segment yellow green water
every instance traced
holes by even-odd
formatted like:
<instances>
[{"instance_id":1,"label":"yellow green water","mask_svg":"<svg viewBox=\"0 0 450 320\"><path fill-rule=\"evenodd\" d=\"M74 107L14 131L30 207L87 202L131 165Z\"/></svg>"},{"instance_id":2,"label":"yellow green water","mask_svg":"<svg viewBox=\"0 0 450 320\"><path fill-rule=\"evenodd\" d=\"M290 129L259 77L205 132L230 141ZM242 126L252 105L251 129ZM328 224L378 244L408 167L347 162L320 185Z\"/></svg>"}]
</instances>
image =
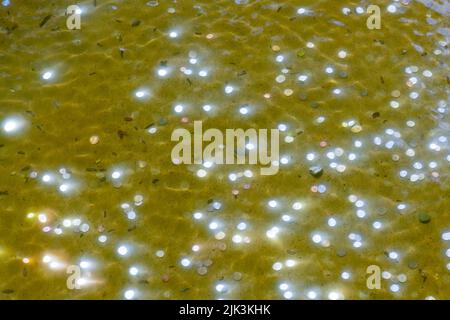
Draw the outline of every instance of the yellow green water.
<instances>
[{"instance_id":1,"label":"yellow green water","mask_svg":"<svg viewBox=\"0 0 450 320\"><path fill-rule=\"evenodd\" d=\"M449 144L448 65L448 16L438 0L431 9L417 1L372 1L381 8L381 30L367 29L366 1L240 1L86 1L81 4L81 30L67 30L65 11L72 1L11 1L0 6L0 207L0 299L121 299L132 290L136 299L276 299L291 298L398 299L450 299L450 257L446 256L450 226ZM171 160L171 131L182 126L192 131L193 120L202 120L204 128L277 128L280 123L288 127L280 136L280 154L289 160L275 176L259 176L259 166L229 166L174 165ZM68 289L66 267L84 262L82 289ZM366 267L376 265L384 273L379 290L366 287ZM137 217L131 221L121 207L124 202L134 207ZM308 172L311 166L322 165L324 174L317 179ZM23 128L15 129L10 119L23 121ZM247 116L238 113L244 103L250 107ZM122 245L130 251L123 257L117 252ZM185 105L182 113L173 112L176 104ZM143 195L142 204L135 205L135 195ZM196 176L201 168L208 172L204 178ZM300 211L291 208L296 201L302 204ZM204 214L198 221L192 216L197 211ZM158 70L168 70L167 76L158 76ZM213 106L209 113L201 108L206 104ZM122 172L119 179L112 178L114 171ZM226 95L227 84L236 90ZM303 84L298 78L302 75L309 76ZM141 99L135 96L141 89L145 94ZM307 9L305 14L296 13L300 7ZM418 221L428 214L429 223ZM245 231L236 227L245 221ZM134 265L138 274L129 274ZM386 10L392 4L397 12ZM210 230L215 221L219 228ZM351 278L341 278L346 271Z\"/></svg>"}]
</instances>

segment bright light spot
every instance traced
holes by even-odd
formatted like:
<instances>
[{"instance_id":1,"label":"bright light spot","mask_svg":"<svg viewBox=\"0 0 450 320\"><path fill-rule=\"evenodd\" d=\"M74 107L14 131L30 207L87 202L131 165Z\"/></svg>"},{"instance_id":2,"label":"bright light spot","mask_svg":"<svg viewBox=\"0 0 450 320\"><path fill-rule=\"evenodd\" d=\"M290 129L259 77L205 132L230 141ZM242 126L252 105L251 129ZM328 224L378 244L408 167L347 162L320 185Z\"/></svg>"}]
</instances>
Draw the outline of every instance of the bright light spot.
<instances>
[{"instance_id":1,"label":"bright light spot","mask_svg":"<svg viewBox=\"0 0 450 320\"><path fill-rule=\"evenodd\" d=\"M248 114L248 108L246 107L241 107L239 110L239 112L243 115L244 115Z\"/></svg>"},{"instance_id":2,"label":"bright light spot","mask_svg":"<svg viewBox=\"0 0 450 320\"><path fill-rule=\"evenodd\" d=\"M8 133L17 130L18 126L17 122L13 120L9 120L5 122L3 127L4 131Z\"/></svg>"},{"instance_id":3,"label":"bright light spot","mask_svg":"<svg viewBox=\"0 0 450 320\"><path fill-rule=\"evenodd\" d=\"M357 217L362 218L364 218L366 216L366 212L364 210L360 209L359 208L356 212Z\"/></svg>"},{"instance_id":4,"label":"bright light spot","mask_svg":"<svg viewBox=\"0 0 450 320\"><path fill-rule=\"evenodd\" d=\"M242 241L242 237L239 235L235 235L232 237L232 241L235 243L241 243Z\"/></svg>"},{"instance_id":5,"label":"bright light spot","mask_svg":"<svg viewBox=\"0 0 450 320\"><path fill-rule=\"evenodd\" d=\"M8 134L12 134L16 133L20 130L25 126L25 121L20 117L12 117L5 119L2 123L2 128L4 132Z\"/></svg>"},{"instance_id":6,"label":"bright light spot","mask_svg":"<svg viewBox=\"0 0 450 320\"><path fill-rule=\"evenodd\" d=\"M62 263L55 261L50 262L50 265L49 265L51 269L59 269L63 268L64 265Z\"/></svg>"},{"instance_id":7,"label":"bright light spot","mask_svg":"<svg viewBox=\"0 0 450 320\"><path fill-rule=\"evenodd\" d=\"M328 220L328 224L331 228L332 227L336 226L337 222L335 218L329 218Z\"/></svg>"},{"instance_id":8,"label":"bright light spot","mask_svg":"<svg viewBox=\"0 0 450 320\"><path fill-rule=\"evenodd\" d=\"M207 171L203 169L199 169L197 172L197 176L201 178L205 177L207 175Z\"/></svg>"},{"instance_id":9,"label":"bright light spot","mask_svg":"<svg viewBox=\"0 0 450 320\"><path fill-rule=\"evenodd\" d=\"M373 228L378 230L379 229L382 227L382 223L378 221L373 222Z\"/></svg>"},{"instance_id":10,"label":"bright light spot","mask_svg":"<svg viewBox=\"0 0 450 320\"><path fill-rule=\"evenodd\" d=\"M190 75L192 74L192 70L190 69L186 69L185 67L181 67L180 70L186 75Z\"/></svg>"},{"instance_id":11,"label":"bright light spot","mask_svg":"<svg viewBox=\"0 0 450 320\"><path fill-rule=\"evenodd\" d=\"M284 140L286 143L290 143L294 141L294 138L291 136L286 136Z\"/></svg>"},{"instance_id":12,"label":"bright light spot","mask_svg":"<svg viewBox=\"0 0 450 320\"><path fill-rule=\"evenodd\" d=\"M191 262L188 258L183 258L181 261L181 265L185 267L186 267L190 266Z\"/></svg>"},{"instance_id":13,"label":"bright light spot","mask_svg":"<svg viewBox=\"0 0 450 320\"><path fill-rule=\"evenodd\" d=\"M358 248L362 246L362 242L358 241L356 241L353 243L353 247Z\"/></svg>"},{"instance_id":14,"label":"bright light spot","mask_svg":"<svg viewBox=\"0 0 450 320\"><path fill-rule=\"evenodd\" d=\"M117 251L119 255L124 256L128 254L128 248L126 246L122 245L118 247Z\"/></svg>"},{"instance_id":15,"label":"bright light spot","mask_svg":"<svg viewBox=\"0 0 450 320\"><path fill-rule=\"evenodd\" d=\"M130 289L128 290L126 290L124 294L125 299L130 300L134 298L136 294L134 290Z\"/></svg>"},{"instance_id":16,"label":"bright light spot","mask_svg":"<svg viewBox=\"0 0 450 320\"><path fill-rule=\"evenodd\" d=\"M278 75L275 79L277 83L281 83L285 81L286 77L283 75Z\"/></svg>"},{"instance_id":17,"label":"bright light spot","mask_svg":"<svg viewBox=\"0 0 450 320\"><path fill-rule=\"evenodd\" d=\"M270 200L268 203L269 207L273 208L277 207L278 204L276 200Z\"/></svg>"},{"instance_id":18,"label":"bright light spot","mask_svg":"<svg viewBox=\"0 0 450 320\"><path fill-rule=\"evenodd\" d=\"M227 85L224 90L226 94L231 94L234 90L234 89L231 85Z\"/></svg>"},{"instance_id":19,"label":"bright light spot","mask_svg":"<svg viewBox=\"0 0 450 320\"><path fill-rule=\"evenodd\" d=\"M322 239L321 235L317 234L314 234L312 237L312 241L315 243L319 243L323 240Z\"/></svg>"},{"instance_id":20,"label":"bright light spot","mask_svg":"<svg viewBox=\"0 0 450 320\"><path fill-rule=\"evenodd\" d=\"M131 211L127 212L127 217L129 220L133 220L136 219L137 216L135 211Z\"/></svg>"},{"instance_id":21,"label":"bright light spot","mask_svg":"<svg viewBox=\"0 0 450 320\"><path fill-rule=\"evenodd\" d=\"M276 57L276 61L278 62L282 62L284 60L284 56L283 55L279 55Z\"/></svg>"},{"instance_id":22,"label":"bright light spot","mask_svg":"<svg viewBox=\"0 0 450 320\"><path fill-rule=\"evenodd\" d=\"M272 267L274 269L272 270L278 271L282 269L282 264L281 262L277 262L275 263L274 263Z\"/></svg>"},{"instance_id":23,"label":"bright light spot","mask_svg":"<svg viewBox=\"0 0 450 320\"><path fill-rule=\"evenodd\" d=\"M399 285L397 284L393 284L390 286L390 290L395 293L399 291L400 289Z\"/></svg>"},{"instance_id":24,"label":"bright light spot","mask_svg":"<svg viewBox=\"0 0 450 320\"><path fill-rule=\"evenodd\" d=\"M138 98L142 98L148 95L148 91L144 90L139 90L135 92L135 96Z\"/></svg>"},{"instance_id":25,"label":"bright light spot","mask_svg":"<svg viewBox=\"0 0 450 320\"><path fill-rule=\"evenodd\" d=\"M338 57L343 59L346 58L347 54L347 52L343 50L342 50L338 52Z\"/></svg>"},{"instance_id":26,"label":"bright light spot","mask_svg":"<svg viewBox=\"0 0 450 320\"><path fill-rule=\"evenodd\" d=\"M69 189L69 185L65 184L61 184L59 187L59 190L64 193L68 191Z\"/></svg>"},{"instance_id":27,"label":"bright light spot","mask_svg":"<svg viewBox=\"0 0 450 320\"><path fill-rule=\"evenodd\" d=\"M398 253L394 251L390 252L389 251L388 257L389 255L389 258L394 260L398 258Z\"/></svg>"},{"instance_id":28,"label":"bright light spot","mask_svg":"<svg viewBox=\"0 0 450 320\"><path fill-rule=\"evenodd\" d=\"M53 76L53 72L49 71L46 72L42 74L42 79L47 80L51 79Z\"/></svg>"},{"instance_id":29,"label":"bright light spot","mask_svg":"<svg viewBox=\"0 0 450 320\"><path fill-rule=\"evenodd\" d=\"M300 75L298 78L299 81L304 82L308 79L308 76L306 75Z\"/></svg>"},{"instance_id":30,"label":"bright light spot","mask_svg":"<svg viewBox=\"0 0 450 320\"><path fill-rule=\"evenodd\" d=\"M333 291L328 294L328 298L331 300L337 300L341 298L341 297L340 293Z\"/></svg>"},{"instance_id":31,"label":"bright light spot","mask_svg":"<svg viewBox=\"0 0 450 320\"><path fill-rule=\"evenodd\" d=\"M204 215L200 212L195 212L193 215L194 219L198 220L202 218L203 216Z\"/></svg>"},{"instance_id":32,"label":"bright light spot","mask_svg":"<svg viewBox=\"0 0 450 320\"><path fill-rule=\"evenodd\" d=\"M218 223L216 222L211 222L209 225L209 229L214 230L216 230L218 227Z\"/></svg>"},{"instance_id":33,"label":"bright light spot","mask_svg":"<svg viewBox=\"0 0 450 320\"><path fill-rule=\"evenodd\" d=\"M42 213L38 215L38 219L41 223L45 223L47 222L47 218L46 214Z\"/></svg>"},{"instance_id":34,"label":"bright light spot","mask_svg":"<svg viewBox=\"0 0 450 320\"><path fill-rule=\"evenodd\" d=\"M46 183L50 182L51 180L51 176L48 174L44 174L42 177L42 181Z\"/></svg>"},{"instance_id":35,"label":"bright light spot","mask_svg":"<svg viewBox=\"0 0 450 320\"><path fill-rule=\"evenodd\" d=\"M279 289L283 291L287 290L289 288L288 284L284 283L283 283L279 285Z\"/></svg>"},{"instance_id":36,"label":"bright light spot","mask_svg":"<svg viewBox=\"0 0 450 320\"><path fill-rule=\"evenodd\" d=\"M161 77L165 77L168 73L168 70L165 68L161 68L157 70L157 74Z\"/></svg>"},{"instance_id":37,"label":"bright light spot","mask_svg":"<svg viewBox=\"0 0 450 320\"><path fill-rule=\"evenodd\" d=\"M184 106L180 104L179 104L174 107L174 111L177 113L181 113L184 109Z\"/></svg>"},{"instance_id":38,"label":"bright light spot","mask_svg":"<svg viewBox=\"0 0 450 320\"><path fill-rule=\"evenodd\" d=\"M211 168L213 166L213 162L211 161L205 161L203 164L204 167L207 168Z\"/></svg>"},{"instance_id":39,"label":"bright light spot","mask_svg":"<svg viewBox=\"0 0 450 320\"><path fill-rule=\"evenodd\" d=\"M387 11L391 13L395 13L397 10L396 6L392 4L387 7Z\"/></svg>"},{"instance_id":40,"label":"bright light spot","mask_svg":"<svg viewBox=\"0 0 450 320\"><path fill-rule=\"evenodd\" d=\"M245 230L247 228L247 224L245 222L241 222L237 225L237 229L243 231L241 230Z\"/></svg>"},{"instance_id":41,"label":"bright light spot","mask_svg":"<svg viewBox=\"0 0 450 320\"><path fill-rule=\"evenodd\" d=\"M292 267L296 265L294 264L296 264L294 260L290 259L287 259L285 263L287 267Z\"/></svg>"},{"instance_id":42,"label":"bright light spot","mask_svg":"<svg viewBox=\"0 0 450 320\"><path fill-rule=\"evenodd\" d=\"M215 288L217 292L220 292L221 293L225 291L225 285L223 284L217 284Z\"/></svg>"},{"instance_id":43,"label":"bright light spot","mask_svg":"<svg viewBox=\"0 0 450 320\"><path fill-rule=\"evenodd\" d=\"M296 210L301 210L303 206L302 203L298 202L295 202L292 206L293 209Z\"/></svg>"},{"instance_id":44,"label":"bright light spot","mask_svg":"<svg viewBox=\"0 0 450 320\"><path fill-rule=\"evenodd\" d=\"M253 172L250 170L245 170L244 172L244 176L248 178L254 177L253 176Z\"/></svg>"},{"instance_id":45,"label":"bright light spot","mask_svg":"<svg viewBox=\"0 0 450 320\"><path fill-rule=\"evenodd\" d=\"M360 200L358 200L357 202L356 200L355 206L359 208L363 207L364 205L364 201Z\"/></svg>"},{"instance_id":46,"label":"bright light spot","mask_svg":"<svg viewBox=\"0 0 450 320\"><path fill-rule=\"evenodd\" d=\"M122 174L121 172L116 170L117 171L112 172L111 176L113 180L114 179L118 179L120 178Z\"/></svg>"},{"instance_id":47,"label":"bright light spot","mask_svg":"<svg viewBox=\"0 0 450 320\"><path fill-rule=\"evenodd\" d=\"M133 276L136 276L139 272L138 268L133 266L134 267L130 267L129 270L129 274Z\"/></svg>"},{"instance_id":48,"label":"bright light spot","mask_svg":"<svg viewBox=\"0 0 450 320\"><path fill-rule=\"evenodd\" d=\"M333 90L333 93L336 95L340 95L342 92L342 90L338 88L337 88Z\"/></svg>"},{"instance_id":49,"label":"bright light spot","mask_svg":"<svg viewBox=\"0 0 450 320\"><path fill-rule=\"evenodd\" d=\"M270 229L266 232L266 236L271 239L275 238L277 235L279 231L279 229L280 228L274 227Z\"/></svg>"},{"instance_id":50,"label":"bright light spot","mask_svg":"<svg viewBox=\"0 0 450 320\"><path fill-rule=\"evenodd\" d=\"M76 282L79 286L83 286L89 283L88 282L85 278L80 278L76 280Z\"/></svg>"},{"instance_id":51,"label":"bright light spot","mask_svg":"<svg viewBox=\"0 0 450 320\"><path fill-rule=\"evenodd\" d=\"M219 210L221 207L223 205L219 202L218 201L214 201L212 205L214 209Z\"/></svg>"}]
</instances>

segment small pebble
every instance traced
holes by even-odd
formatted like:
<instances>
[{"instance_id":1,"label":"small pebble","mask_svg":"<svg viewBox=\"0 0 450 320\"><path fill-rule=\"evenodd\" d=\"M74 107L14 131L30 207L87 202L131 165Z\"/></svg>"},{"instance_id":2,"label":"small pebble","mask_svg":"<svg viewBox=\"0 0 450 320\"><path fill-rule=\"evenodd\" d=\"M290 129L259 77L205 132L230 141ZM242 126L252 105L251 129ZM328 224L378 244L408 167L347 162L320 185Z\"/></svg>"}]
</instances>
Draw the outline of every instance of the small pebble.
<instances>
[{"instance_id":1,"label":"small pebble","mask_svg":"<svg viewBox=\"0 0 450 320\"><path fill-rule=\"evenodd\" d=\"M206 275L208 270L207 269L205 266L202 266L197 269L197 273L200 275Z\"/></svg>"},{"instance_id":2,"label":"small pebble","mask_svg":"<svg viewBox=\"0 0 450 320\"><path fill-rule=\"evenodd\" d=\"M345 249L338 249L336 253L338 257L345 257L347 253Z\"/></svg>"},{"instance_id":3,"label":"small pebble","mask_svg":"<svg viewBox=\"0 0 450 320\"><path fill-rule=\"evenodd\" d=\"M276 52L280 51L280 47L277 45L273 45L272 48L273 51Z\"/></svg>"},{"instance_id":4,"label":"small pebble","mask_svg":"<svg viewBox=\"0 0 450 320\"><path fill-rule=\"evenodd\" d=\"M240 281L242 278L242 274L239 272L234 272L233 275L233 279L236 281Z\"/></svg>"},{"instance_id":5,"label":"small pebble","mask_svg":"<svg viewBox=\"0 0 450 320\"><path fill-rule=\"evenodd\" d=\"M392 90L391 96L396 98L400 97L401 94L399 90L394 90L393 92Z\"/></svg>"},{"instance_id":6,"label":"small pebble","mask_svg":"<svg viewBox=\"0 0 450 320\"><path fill-rule=\"evenodd\" d=\"M426 224L430 222L431 221L431 217L426 213L420 213L418 216L419 220L421 223Z\"/></svg>"},{"instance_id":7,"label":"small pebble","mask_svg":"<svg viewBox=\"0 0 450 320\"><path fill-rule=\"evenodd\" d=\"M91 136L89 140L91 144L95 145L96 144L99 142L99 136L95 135L94 135L92 136Z\"/></svg>"},{"instance_id":8,"label":"small pebble","mask_svg":"<svg viewBox=\"0 0 450 320\"><path fill-rule=\"evenodd\" d=\"M310 167L309 172L312 176L316 178L320 178L322 176L323 172L323 168L319 166L312 166L314 167Z\"/></svg>"},{"instance_id":9,"label":"small pebble","mask_svg":"<svg viewBox=\"0 0 450 320\"><path fill-rule=\"evenodd\" d=\"M165 274L161 276L161 280L164 282L168 282L170 278L171 277L167 274Z\"/></svg>"},{"instance_id":10,"label":"small pebble","mask_svg":"<svg viewBox=\"0 0 450 320\"><path fill-rule=\"evenodd\" d=\"M408 267L411 269L416 269L418 267L418 263L415 261L412 261L408 262Z\"/></svg>"}]
</instances>

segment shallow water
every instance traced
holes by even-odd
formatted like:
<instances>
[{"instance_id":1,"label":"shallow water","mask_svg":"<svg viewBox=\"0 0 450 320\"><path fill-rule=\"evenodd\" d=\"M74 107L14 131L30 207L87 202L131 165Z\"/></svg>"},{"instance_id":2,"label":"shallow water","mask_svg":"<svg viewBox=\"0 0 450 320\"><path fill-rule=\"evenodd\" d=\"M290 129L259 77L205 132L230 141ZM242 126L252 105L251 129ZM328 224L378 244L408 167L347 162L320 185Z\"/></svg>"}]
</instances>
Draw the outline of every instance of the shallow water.
<instances>
[{"instance_id":1,"label":"shallow water","mask_svg":"<svg viewBox=\"0 0 450 320\"><path fill-rule=\"evenodd\" d=\"M88 1L81 3L81 30L66 29L66 1L10 1L0 6L0 204L0 299L175 299L329 299L450 299L450 192L448 28L448 4L437 2L430 8L427 1L373 1L381 7L381 30L367 29L367 1ZM204 128L287 128L280 135L281 170L274 176L261 176L257 165L228 165L205 168L200 165L173 165L170 156L174 144L170 139L173 130L182 127L192 130L194 120L202 120ZM71 265L82 265L81 289L68 289L66 268ZM380 289L368 289L366 268L376 264L383 273ZM315 177L308 172L314 165L323 167L323 176ZM173 110L178 103L185 107L179 114ZM202 167L208 174L201 179L197 174ZM212 106L211 112L201 108L206 103ZM245 104L249 113L239 113ZM227 95L226 85L235 89ZM200 220L193 213L202 212Z\"/></svg>"}]
</instances>

